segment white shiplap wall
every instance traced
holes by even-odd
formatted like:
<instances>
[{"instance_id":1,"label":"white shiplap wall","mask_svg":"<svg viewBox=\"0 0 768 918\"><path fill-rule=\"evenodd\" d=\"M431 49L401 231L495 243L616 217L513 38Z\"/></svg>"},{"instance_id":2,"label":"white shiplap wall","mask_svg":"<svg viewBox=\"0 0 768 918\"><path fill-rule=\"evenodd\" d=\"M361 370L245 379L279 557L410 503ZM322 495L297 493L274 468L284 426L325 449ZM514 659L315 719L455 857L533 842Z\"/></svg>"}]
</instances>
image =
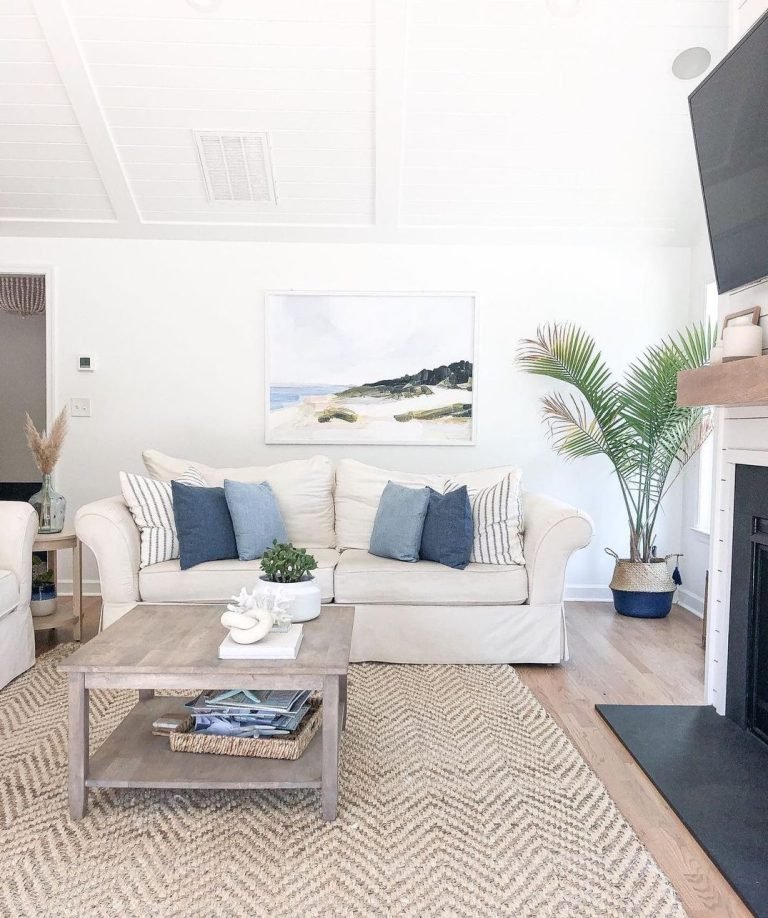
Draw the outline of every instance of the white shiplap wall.
<instances>
[{"instance_id":1,"label":"white shiplap wall","mask_svg":"<svg viewBox=\"0 0 768 918\"><path fill-rule=\"evenodd\" d=\"M73 21L103 109L143 221L365 225L373 220L374 26L372 0L318 3L311 0L229 1L214 18L178 0L161 3L145 0L128 4L119 0L70 0ZM277 204L212 205L207 197L192 133L194 129L270 132Z\"/></svg>"},{"instance_id":2,"label":"white shiplap wall","mask_svg":"<svg viewBox=\"0 0 768 918\"><path fill-rule=\"evenodd\" d=\"M699 214L699 194L687 107L691 84L672 77L671 62L678 50L698 43L710 49L715 61L724 53L727 6L716 3L683 4L674 0L646 0L642 3L589 0L574 17L553 18L544 2L483 0L474 3L440 0L412 0L410 7L402 220L411 225L539 226L543 220L553 227L573 229L597 222L619 233L641 222L667 243L691 234ZM672 162L670 149L683 151Z\"/></svg>"},{"instance_id":3,"label":"white shiplap wall","mask_svg":"<svg viewBox=\"0 0 768 918\"><path fill-rule=\"evenodd\" d=\"M707 642L706 683L708 700L722 715L725 711L730 584L731 574L733 477L736 462L768 465L768 409L750 407L746 408L720 409L716 412L716 476L710 551L710 610ZM756 305L761 307L764 353L768 352L768 282L764 282L720 297L719 312L721 320L727 314ZM732 43L733 45L768 8L768 0L732 0L731 19Z\"/></svg>"},{"instance_id":4,"label":"white shiplap wall","mask_svg":"<svg viewBox=\"0 0 768 918\"><path fill-rule=\"evenodd\" d=\"M0 221L25 221L39 218L88 221L115 220L114 212L32 6L29 0L1 0L0 5Z\"/></svg>"}]
</instances>

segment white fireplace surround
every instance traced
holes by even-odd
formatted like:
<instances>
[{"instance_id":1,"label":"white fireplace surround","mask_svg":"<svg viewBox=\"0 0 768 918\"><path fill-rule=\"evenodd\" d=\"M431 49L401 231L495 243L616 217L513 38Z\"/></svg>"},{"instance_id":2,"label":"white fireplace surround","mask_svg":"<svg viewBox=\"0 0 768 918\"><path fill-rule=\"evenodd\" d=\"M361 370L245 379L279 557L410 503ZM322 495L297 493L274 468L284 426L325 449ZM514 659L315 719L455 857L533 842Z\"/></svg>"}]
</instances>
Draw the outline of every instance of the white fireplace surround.
<instances>
[{"instance_id":1,"label":"white fireplace surround","mask_svg":"<svg viewBox=\"0 0 768 918\"><path fill-rule=\"evenodd\" d=\"M705 665L705 683L707 700L721 714L725 714L729 624L730 620L730 600L732 537L735 479L735 467L739 465L768 467L768 450L726 448L722 450L719 476L715 483L712 535L710 550L710 563L709 600Z\"/></svg>"}]
</instances>

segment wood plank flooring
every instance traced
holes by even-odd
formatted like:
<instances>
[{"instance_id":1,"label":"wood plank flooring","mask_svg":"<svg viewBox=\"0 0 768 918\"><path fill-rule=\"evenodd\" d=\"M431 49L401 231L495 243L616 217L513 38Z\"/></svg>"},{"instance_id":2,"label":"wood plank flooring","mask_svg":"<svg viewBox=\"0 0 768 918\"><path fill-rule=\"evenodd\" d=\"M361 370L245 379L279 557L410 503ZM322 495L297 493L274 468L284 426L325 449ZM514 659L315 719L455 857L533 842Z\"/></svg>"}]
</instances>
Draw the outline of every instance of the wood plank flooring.
<instances>
[{"instance_id":1,"label":"wood plank flooring","mask_svg":"<svg viewBox=\"0 0 768 918\"><path fill-rule=\"evenodd\" d=\"M606 786L619 807L674 884L690 916L749 916L748 910L595 711L594 705L601 702L647 704L703 704L704 655L700 645L701 620L676 606L668 618L656 621L633 620L617 616L609 604L569 603L567 612L571 660L563 666L516 666L521 677L565 731ZM84 599L84 636L86 640L97 632L99 611L98 596ZM71 640L70 633L37 635L37 652L42 652L58 640Z\"/></svg>"}]
</instances>

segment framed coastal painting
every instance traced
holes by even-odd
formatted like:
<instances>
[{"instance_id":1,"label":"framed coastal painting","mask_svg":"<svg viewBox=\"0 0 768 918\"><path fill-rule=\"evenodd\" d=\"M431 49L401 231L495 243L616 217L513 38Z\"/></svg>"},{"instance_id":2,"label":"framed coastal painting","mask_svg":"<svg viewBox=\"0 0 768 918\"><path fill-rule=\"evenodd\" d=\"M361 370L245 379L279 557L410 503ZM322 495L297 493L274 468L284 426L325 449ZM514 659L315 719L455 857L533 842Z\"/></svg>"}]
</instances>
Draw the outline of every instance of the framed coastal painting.
<instances>
[{"instance_id":1,"label":"framed coastal painting","mask_svg":"<svg viewBox=\"0 0 768 918\"><path fill-rule=\"evenodd\" d=\"M275 292L266 294L266 396L265 437L268 444L470 445L475 442L475 356L476 334L475 299L472 294Z\"/></svg>"}]
</instances>

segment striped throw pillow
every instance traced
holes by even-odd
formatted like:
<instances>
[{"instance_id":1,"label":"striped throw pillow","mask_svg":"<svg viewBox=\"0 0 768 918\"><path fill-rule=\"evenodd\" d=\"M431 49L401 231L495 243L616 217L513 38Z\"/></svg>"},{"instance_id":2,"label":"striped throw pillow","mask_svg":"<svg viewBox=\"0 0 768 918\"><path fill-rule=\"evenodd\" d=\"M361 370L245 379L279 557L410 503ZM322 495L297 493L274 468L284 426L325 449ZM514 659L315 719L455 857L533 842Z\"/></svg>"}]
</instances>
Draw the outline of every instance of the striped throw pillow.
<instances>
[{"instance_id":1,"label":"striped throw pillow","mask_svg":"<svg viewBox=\"0 0 768 918\"><path fill-rule=\"evenodd\" d=\"M473 544L471 562L491 564L524 565L522 537L522 514L519 490L519 473L506 475L494 485L480 489L470 494L473 520Z\"/></svg>"},{"instance_id":2,"label":"striped throw pillow","mask_svg":"<svg viewBox=\"0 0 768 918\"><path fill-rule=\"evenodd\" d=\"M179 546L174 517L171 487L170 482L163 482L130 473L120 472L120 480L123 497L140 532L140 568L179 558ZM207 483L201 475L193 466L176 480L184 484L204 487Z\"/></svg>"}]
</instances>

